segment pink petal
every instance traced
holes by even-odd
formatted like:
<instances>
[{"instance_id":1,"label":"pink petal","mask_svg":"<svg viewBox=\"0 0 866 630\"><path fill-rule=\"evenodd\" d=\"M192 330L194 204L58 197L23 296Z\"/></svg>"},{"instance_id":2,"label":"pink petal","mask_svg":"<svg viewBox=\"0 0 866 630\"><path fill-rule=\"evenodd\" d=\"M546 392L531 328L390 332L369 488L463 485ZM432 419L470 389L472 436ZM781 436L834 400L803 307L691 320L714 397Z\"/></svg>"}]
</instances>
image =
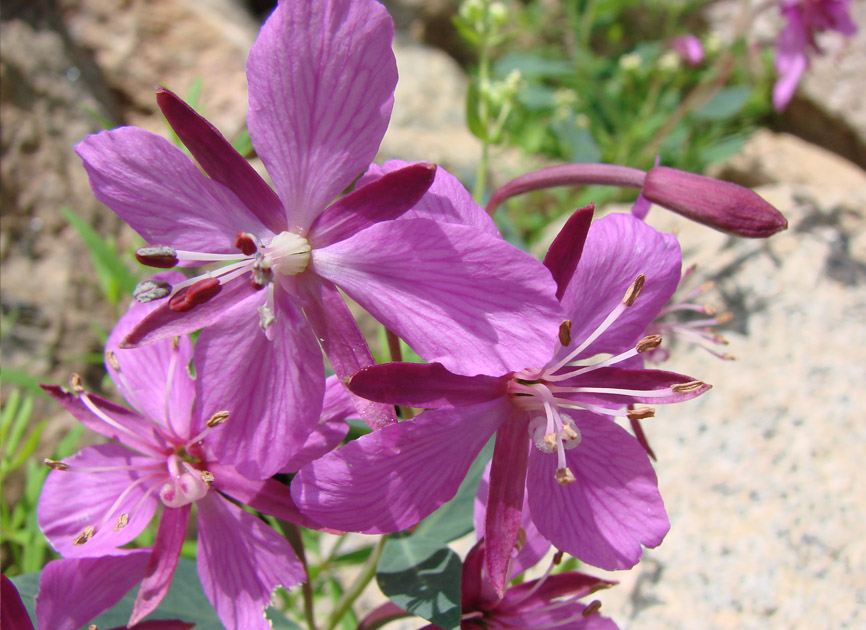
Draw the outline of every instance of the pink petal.
<instances>
[{"instance_id":1,"label":"pink petal","mask_svg":"<svg viewBox=\"0 0 866 630\"><path fill-rule=\"evenodd\" d=\"M248 123L253 144L264 163L288 212L288 230L304 235L321 211L364 170L375 155L389 120L397 77L395 60L392 51L393 23L383 6L371 0L333 0L329 2L281 2L265 23L250 53L247 64L250 104Z\"/></svg>"},{"instance_id":2,"label":"pink petal","mask_svg":"<svg viewBox=\"0 0 866 630\"><path fill-rule=\"evenodd\" d=\"M120 343L145 316L159 307L159 303L151 302L144 304L133 301L128 310L120 319L111 333L105 345L106 368L115 384L130 405L142 412L144 417L171 428L176 435L189 435L189 425L194 399L194 383L189 374L187 367L192 357L192 345L188 336L182 336L173 341L166 339L138 349L130 350L120 348ZM182 274L176 272L168 274L157 274L170 282L177 282L183 279Z\"/></svg>"},{"instance_id":3,"label":"pink petal","mask_svg":"<svg viewBox=\"0 0 866 630\"><path fill-rule=\"evenodd\" d=\"M345 445L301 469L292 482L292 495L301 511L318 523L336 529L369 533L393 532L415 524L453 497L472 462L510 410L509 403L498 400L459 409L451 408L426 412L415 418L382 428Z\"/></svg>"},{"instance_id":4,"label":"pink petal","mask_svg":"<svg viewBox=\"0 0 866 630\"><path fill-rule=\"evenodd\" d=\"M625 430L606 418L585 412L571 412L583 440L576 448L566 451L567 464L576 478L576 482L563 487L555 481L556 457L532 448L527 478L527 488L533 519L540 532L556 547L591 565L610 570L632 568L642 554L641 546L654 547L659 545L670 527L658 489L656 477L645 451Z\"/></svg>"},{"instance_id":5,"label":"pink petal","mask_svg":"<svg viewBox=\"0 0 866 630\"><path fill-rule=\"evenodd\" d=\"M548 250L543 262L550 271L557 284L557 298L561 299L568 285L573 278L581 256L594 213L594 204L591 203L585 207L577 209L571 216L560 231Z\"/></svg>"},{"instance_id":6,"label":"pink petal","mask_svg":"<svg viewBox=\"0 0 866 630\"><path fill-rule=\"evenodd\" d=\"M203 169L211 178L231 190L270 231L276 234L285 229L285 212L277 195L243 156L239 154L217 129L176 95L163 87L158 87L156 91L157 102L164 116L180 139Z\"/></svg>"},{"instance_id":7,"label":"pink petal","mask_svg":"<svg viewBox=\"0 0 866 630\"><path fill-rule=\"evenodd\" d=\"M157 608L168 591L177 565L186 531L192 505L188 504L179 508L165 508L160 519L155 541L133 609L128 625L135 625Z\"/></svg>"},{"instance_id":8,"label":"pink petal","mask_svg":"<svg viewBox=\"0 0 866 630\"><path fill-rule=\"evenodd\" d=\"M13 582L4 574L0 574L0 601L2 601L2 607L0 607L0 627L16 630L33 630L33 626L28 613L25 607L18 591Z\"/></svg>"},{"instance_id":9,"label":"pink petal","mask_svg":"<svg viewBox=\"0 0 866 630\"><path fill-rule=\"evenodd\" d=\"M643 336L647 326L658 314L674 292L680 280L681 257L678 241L671 235L661 233L629 214L615 213L594 222L590 228L577 270L562 299L567 318L572 321L571 346L560 350L559 355L567 354L591 334L622 301L628 288L640 274L645 274L646 280L638 299L600 337L580 354L585 357L604 352L619 353L635 343Z\"/></svg>"},{"instance_id":10,"label":"pink petal","mask_svg":"<svg viewBox=\"0 0 866 630\"><path fill-rule=\"evenodd\" d=\"M264 615L264 609L269 603L272 592L277 586L292 587L304 578L304 569L286 540L259 519L213 493L209 493L206 497L196 503L199 513L199 541L197 553L198 570L204 591L225 627L249 630L270 630L271 625Z\"/></svg>"},{"instance_id":11,"label":"pink petal","mask_svg":"<svg viewBox=\"0 0 866 630\"><path fill-rule=\"evenodd\" d=\"M39 592L36 597L36 615L39 628L49 630L72 630L83 626L113 606L134 586L142 579L150 554L150 549L120 550L114 555L89 558L59 559L48 563L41 573Z\"/></svg>"},{"instance_id":12,"label":"pink petal","mask_svg":"<svg viewBox=\"0 0 866 630\"><path fill-rule=\"evenodd\" d=\"M550 358L562 316L555 294L555 285L549 273L538 261L503 241L467 226L439 223L425 219L403 219L377 224L346 240L312 252L311 266L315 272L332 281L406 342L427 361L440 363L455 374L500 374L536 365L544 365Z\"/></svg>"},{"instance_id":13,"label":"pink petal","mask_svg":"<svg viewBox=\"0 0 866 630\"><path fill-rule=\"evenodd\" d=\"M359 369L372 365L374 361L368 345L346 303L333 284L312 274L303 274L297 281L298 291L305 300L304 313L339 379L347 379ZM392 406L375 403L353 395L356 407L361 417L371 428L376 429L396 422L396 417Z\"/></svg>"},{"instance_id":14,"label":"pink petal","mask_svg":"<svg viewBox=\"0 0 866 630\"><path fill-rule=\"evenodd\" d=\"M107 205L143 237L148 243L172 246L184 250L214 253L240 253L234 243L237 231L249 232L268 242L274 235L246 207L235 195L221 184L204 176L182 151L160 136L134 127L123 127L88 136L74 148L83 160L94 194L98 200Z\"/></svg>"},{"instance_id":15,"label":"pink petal","mask_svg":"<svg viewBox=\"0 0 866 630\"><path fill-rule=\"evenodd\" d=\"M499 231L489 214L473 200L471 195L455 176L439 166L432 184L428 190L414 206L401 218L424 218L438 221L473 226L494 237L501 238ZM357 187L364 186L386 174L405 167L411 163L400 160L388 160L382 167L373 163L357 183Z\"/></svg>"},{"instance_id":16,"label":"pink petal","mask_svg":"<svg viewBox=\"0 0 866 630\"><path fill-rule=\"evenodd\" d=\"M424 364L395 362L364 368L353 375L348 384L349 389L362 397L398 405L425 408L436 408L448 406L463 406L486 402L505 396L508 376L494 377L482 375L470 377L452 374L439 363Z\"/></svg>"},{"instance_id":17,"label":"pink petal","mask_svg":"<svg viewBox=\"0 0 866 630\"><path fill-rule=\"evenodd\" d=\"M626 390L654 391L667 389L674 385L697 382L688 376L662 370L624 369L610 367L597 369L582 375L557 383L565 387L612 388ZM640 403L653 405L675 403L693 399L711 389L710 385L702 384L682 393L671 392L663 396L655 396L635 394L618 394L577 392L558 392L558 396L575 401L598 405L607 408L620 408L630 404Z\"/></svg>"},{"instance_id":18,"label":"pink petal","mask_svg":"<svg viewBox=\"0 0 866 630\"><path fill-rule=\"evenodd\" d=\"M196 345L197 397L205 419L222 410L229 411L229 419L207 437L221 462L236 466L242 474L252 478L266 478L281 470L292 455L301 449L310 433L316 429L324 393L324 371L320 349L306 320L282 289L276 289L276 319L272 325L274 339L270 339L260 330L258 313L245 304L229 311L224 317L201 333Z\"/></svg>"},{"instance_id":19,"label":"pink petal","mask_svg":"<svg viewBox=\"0 0 866 630\"><path fill-rule=\"evenodd\" d=\"M358 187L352 192L336 201L321 214L311 228L309 237L312 248L319 248L344 239L378 222L395 219L401 216L421 198L432 182L437 169L434 165L426 163L418 163L390 173L362 187Z\"/></svg>"},{"instance_id":20,"label":"pink petal","mask_svg":"<svg viewBox=\"0 0 866 630\"><path fill-rule=\"evenodd\" d=\"M117 444L103 444L85 448L75 455L64 460L72 469L79 468L126 467L122 469L83 472L52 470L45 481L37 508L39 526L48 540L61 555L73 557L98 555L132 541L150 522L158 503L158 490L167 476L160 462L151 458L141 456ZM73 541L88 526L96 528L93 538L81 545L75 545ZM128 524L117 532L113 529L121 514L129 514ZM132 487L133 482L153 473L153 478ZM110 511L119 497L131 486L117 507Z\"/></svg>"}]
</instances>

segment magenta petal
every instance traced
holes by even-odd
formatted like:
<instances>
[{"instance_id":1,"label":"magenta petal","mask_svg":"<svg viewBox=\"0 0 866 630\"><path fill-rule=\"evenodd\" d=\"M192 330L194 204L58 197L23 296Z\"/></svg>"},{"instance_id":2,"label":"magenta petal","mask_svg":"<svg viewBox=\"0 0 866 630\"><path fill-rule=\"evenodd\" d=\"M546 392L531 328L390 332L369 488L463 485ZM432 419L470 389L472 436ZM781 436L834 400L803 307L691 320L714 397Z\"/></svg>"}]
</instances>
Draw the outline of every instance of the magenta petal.
<instances>
[{"instance_id":1,"label":"magenta petal","mask_svg":"<svg viewBox=\"0 0 866 630\"><path fill-rule=\"evenodd\" d=\"M0 627L15 630L33 630L33 626L29 616L18 591L13 582L4 574L0 574L0 601L2 601L2 606L0 606Z\"/></svg>"},{"instance_id":2,"label":"magenta petal","mask_svg":"<svg viewBox=\"0 0 866 630\"><path fill-rule=\"evenodd\" d=\"M430 186L437 170L436 166L428 163L417 163L400 170L391 172L365 186L358 187L352 192L336 201L321 214L311 228L309 238L312 248L319 248L344 239L378 222L396 219L402 215L417 202Z\"/></svg>"},{"instance_id":3,"label":"magenta petal","mask_svg":"<svg viewBox=\"0 0 866 630\"><path fill-rule=\"evenodd\" d=\"M317 216L373 160L389 120L397 77L396 64L392 50L393 22L383 6L372 0L333 0L329 2L281 2L265 23L250 53L247 64L250 105L248 124L253 144L264 163L287 210L289 231L305 234Z\"/></svg>"},{"instance_id":4,"label":"magenta petal","mask_svg":"<svg viewBox=\"0 0 866 630\"><path fill-rule=\"evenodd\" d=\"M490 470L485 530L487 575L494 589L500 597L504 596L509 577L510 564L521 524L529 448L527 437L528 433L529 415L525 412L516 409L498 430Z\"/></svg>"},{"instance_id":5,"label":"magenta petal","mask_svg":"<svg viewBox=\"0 0 866 630\"><path fill-rule=\"evenodd\" d=\"M158 488L167 477L165 469L159 461L139 455L117 444L103 444L85 448L73 456L64 460L71 468L110 468L91 472L80 472L52 470L45 481L37 508L38 520L41 530L55 549L63 556L95 556L131 542L149 523L159 502L156 493L150 493L151 489ZM96 528L93 537L81 546L72 542L88 526ZM114 532L114 527L122 513L129 514L128 525ZM132 487L133 483L149 475L153 476ZM115 503L122 494L124 498L115 507Z\"/></svg>"},{"instance_id":6,"label":"magenta petal","mask_svg":"<svg viewBox=\"0 0 866 630\"><path fill-rule=\"evenodd\" d=\"M40 630L73 630L86 624L113 606L134 586L142 579L150 554L150 549L121 550L114 555L89 558L60 559L48 563L41 573L39 591L36 597L36 616Z\"/></svg>"},{"instance_id":7,"label":"magenta petal","mask_svg":"<svg viewBox=\"0 0 866 630\"><path fill-rule=\"evenodd\" d=\"M285 229L285 212L277 195L244 157L240 155L216 128L176 95L163 87L158 87L156 91L157 104L174 131L206 173L214 180L231 190L268 229L277 234Z\"/></svg>"},{"instance_id":8,"label":"magenta petal","mask_svg":"<svg viewBox=\"0 0 866 630\"><path fill-rule=\"evenodd\" d=\"M610 408L622 407L629 404L641 403L650 405L675 403L690 400L711 389L710 385L698 382L688 376L662 370L628 369L609 367L596 370L558 383L564 387L599 388L610 388L626 390L658 391L668 389L675 385L694 383L694 387L688 387L684 392L670 392L661 396L634 394L620 394L581 392L573 393L561 391L557 394L563 398Z\"/></svg>"},{"instance_id":9,"label":"magenta petal","mask_svg":"<svg viewBox=\"0 0 866 630\"><path fill-rule=\"evenodd\" d=\"M358 395L373 400L399 405L423 408L436 408L448 406L465 406L490 401L506 395L508 376L496 377L481 375L471 377L452 374L439 363L422 364L394 362L365 368L353 375L348 384L349 389Z\"/></svg>"},{"instance_id":10,"label":"magenta petal","mask_svg":"<svg viewBox=\"0 0 866 630\"><path fill-rule=\"evenodd\" d=\"M160 519L155 541L133 609L128 625L135 625L157 608L169 589L180 554L192 506L188 504L179 508L165 508Z\"/></svg>"},{"instance_id":11,"label":"magenta petal","mask_svg":"<svg viewBox=\"0 0 866 630\"><path fill-rule=\"evenodd\" d=\"M305 299L304 314L314 331L338 378L345 380L358 370L373 364L374 360L368 345L346 303L333 284L312 274L304 274L298 281L298 289ZM393 407L373 402L354 396L355 405L361 417L371 428L377 429L397 421Z\"/></svg>"},{"instance_id":12,"label":"magenta petal","mask_svg":"<svg viewBox=\"0 0 866 630\"><path fill-rule=\"evenodd\" d=\"M273 236L233 193L222 185L204 176L183 152L162 137L134 127L123 127L88 136L74 148L84 162L94 195L137 231L148 243L172 246L184 250L215 253L239 253L233 242L238 231L250 232L268 242Z\"/></svg>"},{"instance_id":13,"label":"magenta petal","mask_svg":"<svg viewBox=\"0 0 866 630\"><path fill-rule=\"evenodd\" d=\"M428 190L421 198L402 218L425 218L441 222L462 224L475 227L482 231L500 239L500 233L490 215L474 201L471 195L455 176L439 166L432 184ZM357 181L357 186L365 186L386 174L405 167L411 163L400 160L388 160L382 167L372 163L366 173Z\"/></svg>"},{"instance_id":14,"label":"magenta petal","mask_svg":"<svg viewBox=\"0 0 866 630\"><path fill-rule=\"evenodd\" d=\"M258 314L247 303L231 310L222 318L202 332L196 344L197 399L205 419L222 410L229 412L229 419L207 437L221 462L236 466L240 472L252 478L266 478L281 470L292 455L301 449L310 433L316 429L324 393L324 372L321 351L307 322L282 289L276 289L276 319L272 325L273 339L269 339L260 329Z\"/></svg>"},{"instance_id":15,"label":"magenta petal","mask_svg":"<svg viewBox=\"0 0 866 630\"><path fill-rule=\"evenodd\" d=\"M454 496L470 465L512 407L506 401L495 401L458 409L451 408L426 412L415 418L385 427L350 443L302 468L291 483L292 495L301 511L318 523L336 529L375 534L393 532L415 524Z\"/></svg>"},{"instance_id":16,"label":"magenta petal","mask_svg":"<svg viewBox=\"0 0 866 630\"><path fill-rule=\"evenodd\" d=\"M177 312L170 309L168 300L162 301L157 308L140 322L120 343L121 348L133 348L170 337L185 335L205 327L216 321L229 309L241 302L247 302L251 309L264 304L266 296L264 291L256 291L251 284L251 279L247 274L221 284L221 291L205 303L197 305L191 310L184 312Z\"/></svg>"},{"instance_id":17,"label":"magenta petal","mask_svg":"<svg viewBox=\"0 0 866 630\"><path fill-rule=\"evenodd\" d=\"M560 350L558 354L565 355L589 336L622 301L628 288L640 274L645 274L646 280L638 299L597 339L580 356L590 356L602 352L619 353L638 341L644 334L647 326L658 314L674 292L680 280L681 257L678 241L671 235L661 233L629 214L617 213L602 218L592 224L574 277L568 286L562 299L567 318L572 321L571 335L572 345Z\"/></svg>"},{"instance_id":18,"label":"magenta petal","mask_svg":"<svg viewBox=\"0 0 866 630\"><path fill-rule=\"evenodd\" d=\"M271 624L264 616L264 609L269 603L272 592L278 586L289 588L304 579L304 569L286 540L260 520L214 493L210 493L196 503L199 513L199 541L197 553L198 570L204 591L225 627L249 630L270 630Z\"/></svg>"},{"instance_id":19,"label":"magenta petal","mask_svg":"<svg viewBox=\"0 0 866 630\"><path fill-rule=\"evenodd\" d=\"M312 252L312 266L315 272L329 279L402 339L427 361L440 363L455 374L499 374L545 364L550 358L562 318L560 307L555 298L555 285L548 271L536 259L501 240L467 226L437 222L425 219L402 219L377 224L346 240Z\"/></svg>"},{"instance_id":20,"label":"magenta petal","mask_svg":"<svg viewBox=\"0 0 866 630\"><path fill-rule=\"evenodd\" d=\"M560 231L548 250L543 262L550 271L557 284L557 298L561 299L573 277L581 256L594 213L595 204L591 203L585 207L577 209L571 216Z\"/></svg>"},{"instance_id":21,"label":"magenta petal","mask_svg":"<svg viewBox=\"0 0 866 630\"><path fill-rule=\"evenodd\" d=\"M527 478L527 489L534 522L542 534L556 547L587 563L607 570L626 569L635 565L642 554L641 546L654 547L661 543L670 527L658 489L656 477L645 451L633 437L609 419L586 412L571 412L582 439L579 446L566 452L567 464L577 480L566 487L555 482L556 457L532 448Z\"/></svg>"}]
</instances>

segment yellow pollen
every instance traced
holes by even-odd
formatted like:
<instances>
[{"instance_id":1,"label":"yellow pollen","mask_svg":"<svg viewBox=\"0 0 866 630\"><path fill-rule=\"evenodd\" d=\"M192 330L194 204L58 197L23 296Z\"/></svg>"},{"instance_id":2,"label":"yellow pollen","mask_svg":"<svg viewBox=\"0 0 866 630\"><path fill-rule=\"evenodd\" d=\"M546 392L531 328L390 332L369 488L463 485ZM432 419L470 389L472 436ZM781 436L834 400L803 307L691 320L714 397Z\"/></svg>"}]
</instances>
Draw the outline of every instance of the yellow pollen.
<instances>
[{"instance_id":1,"label":"yellow pollen","mask_svg":"<svg viewBox=\"0 0 866 630\"><path fill-rule=\"evenodd\" d=\"M221 410L212 415L212 417L206 422L206 426L210 428L214 427L227 421L230 413L226 410Z\"/></svg>"},{"instance_id":2,"label":"yellow pollen","mask_svg":"<svg viewBox=\"0 0 866 630\"><path fill-rule=\"evenodd\" d=\"M630 420L639 420L644 419L651 418L655 416L655 411L653 408L644 406L645 407L639 407L627 410L627 418Z\"/></svg>"},{"instance_id":3,"label":"yellow pollen","mask_svg":"<svg viewBox=\"0 0 866 630\"><path fill-rule=\"evenodd\" d=\"M643 353L655 349L662 343L662 336L654 333L653 335L649 335L641 339L636 345L636 351L639 353Z\"/></svg>"},{"instance_id":4,"label":"yellow pollen","mask_svg":"<svg viewBox=\"0 0 866 630\"><path fill-rule=\"evenodd\" d=\"M91 526L87 526L80 534L73 539L73 544L77 546L83 545L91 539L95 532L95 528Z\"/></svg>"},{"instance_id":5,"label":"yellow pollen","mask_svg":"<svg viewBox=\"0 0 866 630\"><path fill-rule=\"evenodd\" d=\"M84 390L81 377L78 373L73 373L70 379L70 385L73 391L77 394L81 394Z\"/></svg>"},{"instance_id":6,"label":"yellow pollen","mask_svg":"<svg viewBox=\"0 0 866 630\"><path fill-rule=\"evenodd\" d=\"M622 301L626 306L631 307L639 295L644 285L646 279L644 274L640 274L628 288Z\"/></svg>"},{"instance_id":7,"label":"yellow pollen","mask_svg":"<svg viewBox=\"0 0 866 630\"><path fill-rule=\"evenodd\" d=\"M671 386L671 390L676 393L687 393L695 391L699 389L706 384L701 381L691 381L686 383L676 384Z\"/></svg>"},{"instance_id":8,"label":"yellow pollen","mask_svg":"<svg viewBox=\"0 0 866 630\"><path fill-rule=\"evenodd\" d=\"M202 482L209 486L214 482L215 478L213 474L208 471L204 470L200 472L200 478Z\"/></svg>"},{"instance_id":9,"label":"yellow pollen","mask_svg":"<svg viewBox=\"0 0 866 630\"><path fill-rule=\"evenodd\" d=\"M116 355L113 351L109 350L106 353L106 359L111 368L120 373L120 365Z\"/></svg>"},{"instance_id":10,"label":"yellow pollen","mask_svg":"<svg viewBox=\"0 0 866 630\"><path fill-rule=\"evenodd\" d=\"M564 320L560 326L559 331L559 339L562 346L564 347L568 346L571 342L571 334L572 322L569 320Z\"/></svg>"},{"instance_id":11,"label":"yellow pollen","mask_svg":"<svg viewBox=\"0 0 866 630\"><path fill-rule=\"evenodd\" d=\"M43 463L53 470L66 471L70 469L69 465L61 461L45 458L43 461Z\"/></svg>"},{"instance_id":12,"label":"yellow pollen","mask_svg":"<svg viewBox=\"0 0 866 630\"><path fill-rule=\"evenodd\" d=\"M518 530L516 539L514 545L515 550L519 552L525 545L527 536L525 531L521 526Z\"/></svg>"},{"instance_id":13,"label":"yellow pollen","mask_svg":"<svg viewBox=\"0 0 866 630\"><path fill-rule=\"evenodd\" d=\"M567 486L576 481L575 477L571 470L567 467L556 470L555 476L555 481L559 484L563 486Z\"/></svg>"},{"instance_id":14,"label":"yellow pollen","mask_svg":"<svg viewBox=\"0 0 866 630\"><path fill-rule=\"evenodd\" d=\"M580 437L580 435L572 426L568 424L564 424L562 431L563 435L566 440L572 440L576 439Z\"/></svg>"},{"instance_id":15,"label":"yellow pollen","mask_svg":"<svg viewBox=\"0 0 866 630\"><path fill-rule=\"evenodd\" d=\"M551 452L555 449L556 445L556 439L557 437L555 433L549 433L544 435L544 442L545 446L549 448Z\"/></svg>"},{"instance_id":16,"label":"yellow pollen","mask_svg":"<svg viewBox=\"0 0 866 630\"><path fill-rule=\"evenodd\" d=\"M112 531L119 531L125 527L126 527L129 521L129 514L123 513L119 515L117 522L114 527Z\"/></svg>"}]
</instances>

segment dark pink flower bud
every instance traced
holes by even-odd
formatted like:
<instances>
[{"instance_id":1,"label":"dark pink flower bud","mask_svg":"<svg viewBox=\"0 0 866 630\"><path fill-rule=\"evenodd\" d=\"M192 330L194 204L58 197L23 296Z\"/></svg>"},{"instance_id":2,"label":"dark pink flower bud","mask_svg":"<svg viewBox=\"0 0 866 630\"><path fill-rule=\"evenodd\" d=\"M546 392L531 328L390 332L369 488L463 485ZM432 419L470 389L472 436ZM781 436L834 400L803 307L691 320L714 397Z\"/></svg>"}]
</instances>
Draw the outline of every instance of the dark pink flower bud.
<instances>
[{"instance_id":1,"label":"dark pink flower bud","mask_svg":"<svg viewBox=\"0 0 866 630\"><path fill-rule=\"evenodd\" d=\"M693 220L724 232L747 237L763 238L787 228L787 221L778 210L752 191L739 185L667 167L658 166L651 169L646 177L642 193L648 200Z\"/></svg>"}]
</instances>

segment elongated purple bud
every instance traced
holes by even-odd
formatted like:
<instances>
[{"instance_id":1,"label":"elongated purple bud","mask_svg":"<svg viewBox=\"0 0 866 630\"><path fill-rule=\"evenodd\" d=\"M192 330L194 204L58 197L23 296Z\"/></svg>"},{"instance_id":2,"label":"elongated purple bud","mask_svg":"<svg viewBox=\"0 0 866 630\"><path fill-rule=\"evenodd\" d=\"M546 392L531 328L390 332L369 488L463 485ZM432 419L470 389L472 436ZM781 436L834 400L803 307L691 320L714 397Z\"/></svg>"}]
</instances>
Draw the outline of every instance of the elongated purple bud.
<instances>
[{"instance_id":1,"label":"elongated purple bud","mask_svg":"<svg viewBox=\"0 0 866 630\"><path fill-rule=\"evenodd\" d=\"M787 220L778 210L754 192L739 185L667 167L658 166L651 169L647 174L642 192L643 196L650 201L680 214L685 217L724 232L746 237L765 238L788 227Z\"/></svg>"}]
</instances>

